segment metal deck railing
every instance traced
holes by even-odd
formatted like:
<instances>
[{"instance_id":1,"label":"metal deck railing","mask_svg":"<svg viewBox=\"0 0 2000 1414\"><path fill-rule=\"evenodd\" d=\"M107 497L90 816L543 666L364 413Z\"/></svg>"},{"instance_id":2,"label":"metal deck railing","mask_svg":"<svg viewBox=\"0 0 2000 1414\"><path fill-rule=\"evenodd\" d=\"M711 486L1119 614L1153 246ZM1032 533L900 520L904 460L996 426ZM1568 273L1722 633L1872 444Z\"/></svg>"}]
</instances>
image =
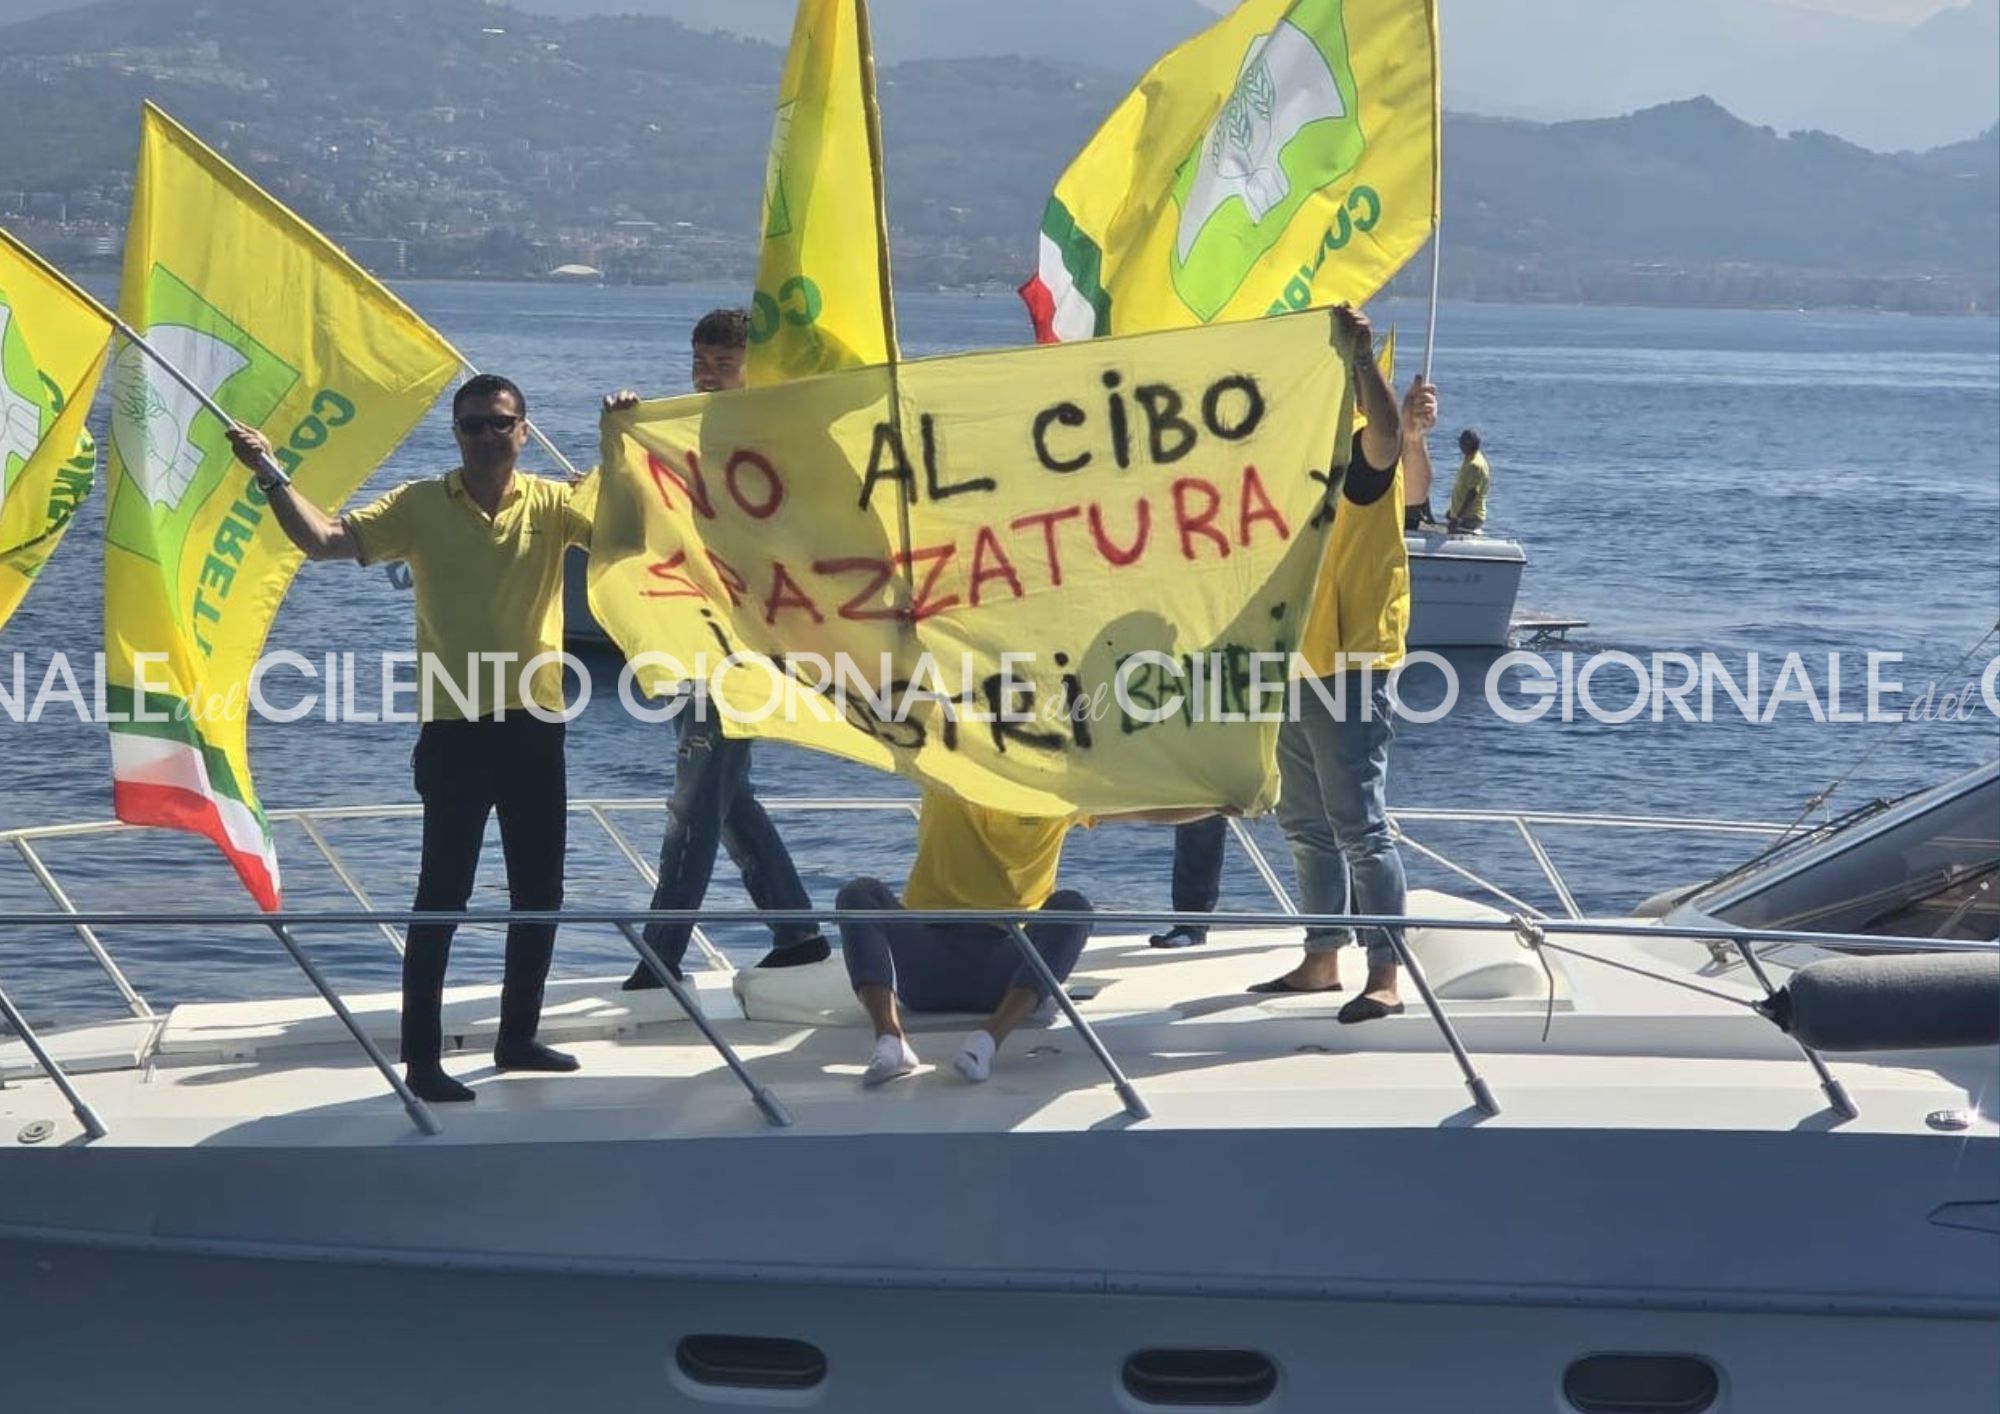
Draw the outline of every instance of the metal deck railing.
<instances>
[{"instance_id":1,"label":"metal deck railing","mask_svg":"<svg viewBox=\"0 0 2000 1414\"><path fill-rule=\"evenodd\" d=\"M0 929L71 928L135 1017L153 1018L154 1010L121 970L99 931L109 927L266 929L273 935L382 1075L422 1133L442 1131L428 1105L414 1095L297 938L299 926L373 927L400 954L403 928L412 922L609 924L617 928L774 1126L791 1123L782 1103L752 1073L644 938L648 923L688 922L705 957L719 969L734 967L700 928L705 923L838 923L845 920L984 921L1003 928L1108 1077L1126 1112L1136 1120L1150 1117L1143 1099L1031 944L1025 929L1033 921L1078 922L1109 928L1179 923L1248 928L1324 927L1384 930L1480 1111L1497 1115L1499 1106L1401 933L1409 927L1505 932L1534 949L1609 962L1561 941L1568 936L1660 938L1658 926L1624 919L1587 920L1536 826L1773 837L1784 829L1772 824L1676 817L1626 817L1554 812L1407 810L1394 813L1399 841L1513 908L1509 919L1481 919L1302 914L1244 822L1231 819L1232 833L1274 898L1277 913L1051 912L880 911L821 909L788 912L719 908L667 911L580 908L551 913L475 910L447 915L381 909L333 848L321 826L338 819L420 818L421 804L272 811L272 824L296 824L360 908L295 912L79 910L35 847L40 842L132 831L118 821L46 826L2 832L55 906L55 912L0 912ZM1410 823L1485 825L1519 835L1565 912L1557 919L1409 835ZM1882 936L1676 926L1670 935L1735 950L1768 996L1774 989L1753 951L1754 945L1790 943L1916 951L1993 951L1992 945ZM90 1139L108 1131L1 985L0 1015L20 1036L42 1072L58 1087ZM610 817L625 812L659 813L659 800L573 800L569 809L592 820L650 888L655 872ZM916 811L917 800L765 799L772 811ZM1832 1107L1850 1119L1858 1112L1817 1053L1800 1045Z\"/></svg>"}]
</instances>

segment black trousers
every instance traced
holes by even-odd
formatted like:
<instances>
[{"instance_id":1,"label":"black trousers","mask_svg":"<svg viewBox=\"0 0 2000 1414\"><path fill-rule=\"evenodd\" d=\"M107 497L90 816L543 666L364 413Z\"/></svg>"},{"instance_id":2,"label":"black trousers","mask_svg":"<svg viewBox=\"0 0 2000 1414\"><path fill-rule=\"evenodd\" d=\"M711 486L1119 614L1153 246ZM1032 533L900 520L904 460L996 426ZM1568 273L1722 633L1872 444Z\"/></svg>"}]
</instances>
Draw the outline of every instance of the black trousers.
<instances>
[{"instance_id":1,"label":"black trousers","mask_svg":"<svg viewBox=\"0 0 2000 1414\"><path fill-rule=\"evenodd\" d=\"M489 814L498 813L512 909L552 911L562 906L566 821L565 726L517 710L502 718L428 722L422 727L412 760L416 788L423 804L422 852L415 910L448 912L463 910L471 897ZM442 1052L441 999L455 924L416 924L408 929L403 970L402 1055L406 1065L435 1066ZM515 923L507 932L500 1028L501 1045L524 1043L535 1037L555 940L555 925Z\"/></svg>"}]
</instances>

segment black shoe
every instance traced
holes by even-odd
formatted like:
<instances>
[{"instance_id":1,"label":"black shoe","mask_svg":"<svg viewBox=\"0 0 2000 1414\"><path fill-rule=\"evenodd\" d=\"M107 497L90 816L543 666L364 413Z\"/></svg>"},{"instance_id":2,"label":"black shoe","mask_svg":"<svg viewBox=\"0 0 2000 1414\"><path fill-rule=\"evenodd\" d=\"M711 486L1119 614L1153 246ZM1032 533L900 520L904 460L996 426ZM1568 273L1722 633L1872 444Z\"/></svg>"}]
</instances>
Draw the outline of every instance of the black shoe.
<instances>
[{"instance_id":1,"label":"black shoe","mask_svg":"<svg viewBox=\"0 0 2000 1414\"><path fill-rule=\"evenodd\" d=\"M476 1093L469 1087L449 1076L438 1066L413 1067L406 1068L406 1082L411 1090L418 1098L431 1103L462 1103L476 1101Z\"/></svg>"},{"instance_id":2,"label":"black shoe","mask_svg":"<svg viewBox=\"0 0 2000 1414\"><path fill-rule=\"evenodd\" d=\"M1387 1004L1364 994L1348 1002L1337 1014L1337 1022L1344 1024L1355 1024L1405 1013L1405 1005L1401 1002Z\"/></svg>"},{"instance_id":3,"label":"black shoe","mask_svg":"<svg viewBox=\"0 0 2000 1414\"><path fill-rule=\"evenodd\" d=\"M656 975L649 964L642 960L631 975L621 986L621 990L629 992L661 989L663 984ZM668 970L677 982L685 981L684 975L680 969L668 963Z\"/></svg>"},{"instance_id":4,"label":"black shoe","mask_svg":"<svg viewBox=\"0 0 2000 1414\"><path fill-rule=\"evenodd\" d=\"M1150 947L1166 949L1174 949L1205 945L1208 930L1205 926L1193 925L1177 925L1162 933L1152 935L1149 939Z\"/></svg>"},{"instance_id":5,"label":"black shoe","mask_svg":"<svg viewBox=\"0 0 2000 1414\"><path fill-rule=\"evenodd\" d=\"M761 969L774 969L814 964L828 960L832 954L830 944L823 935L817 935L794 944L774 947L756 966Z\"/></svg>"},{"instance_id":6,"label":"black shoe","mask_svg":"<svg viewBox=\"0 0 2000 1414\"><path fill-rule=\"evenodd\" d=\"M1251 993L1266 994L1314 994L1342 991L1342 984L1338 982L1322 987L1311 987L1301 986L1291 981L1288 974L1267 982L1250 985L1246 990Z\"/></svg>"},{"instance_id":7,"label":"black shoe","mask_svg":"<svg viewBox=\"0 0 2000 1414\"><path fill-rule=\"evenodd\" d=\"M522 1042L503 1042L496 1046L493 1059L497 1070L504 1071L564 1073L579 1070L579 1063L574 1056L553 1049L536 1041Z\"/></svg>"}]
</instances>

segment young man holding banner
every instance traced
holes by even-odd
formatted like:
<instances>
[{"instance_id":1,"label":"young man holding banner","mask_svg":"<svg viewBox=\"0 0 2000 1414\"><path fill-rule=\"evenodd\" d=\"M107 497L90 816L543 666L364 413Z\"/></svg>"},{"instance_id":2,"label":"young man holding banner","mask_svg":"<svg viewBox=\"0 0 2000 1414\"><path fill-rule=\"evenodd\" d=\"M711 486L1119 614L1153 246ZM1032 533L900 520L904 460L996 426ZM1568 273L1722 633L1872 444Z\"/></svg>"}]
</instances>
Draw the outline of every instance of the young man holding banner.
<instances>
[{"instance_id":1,"label":"young man holding banner","mask_svg":"<svg viewBox=\"0 0 2000 1414\"><path fill-rule=\"evenodd\" d=\"M565 702L562 675L562 569L567 546L590 544L590 523L572 506L570 486L514 470L527 433L525 396L509 379L480 374L463 385L453 398L453 422L463 464L443 477L409 482L344 517L327 515L286 482L258 477L286 537L311 560L407 561L414 580L423 723L412 760L424 812L419 882L413 912L460 913L470 899L488 816L498 812L513 910L550 912L561 908L566 835ZM454 923L422 923L408 929L403 972L402 1052L410 1088L429 1102L472 1101L476 1094L442 1070L442 993ZM517 923L509 926L495 1065L501 1070L572 1071L576 1060L535 1040L556 931L553 925ZM228 434L239 459L255 468L273 452L262 433L238 426Z\"/></svg>"},{"instance_id":2,"label":"young man holding banner","mask_svg":"<svg viewBox=\"0 0 2000 1414\"><path fill-rule=\"evenodd\" d=\"M694 909L703 902L720 846L736 861L753 904L760 910L808 910L812 905L791 856L751 784L751 741L723 734L720 717L697 684L674 717L678 739L673 792L660 851L657 885L650 906L654 910ZM691 373L695 392L704 394L743 389L746 384L749 320L745 310L724 308L711 311L696 324L691 337ZM774 947L758 966L783 967L827 960L831 946L813 925L795 923L773 925ZM692 936L690 923L657 923L648 925L645 940L678 975ZM622 986L630 992L663 985L643 961ZM607 412L637 406L641 397L627 388L604 398Z\"/></svg>"},{"instance_id":3,"label":"young man holding banner","mask_svg":"<svg viewBox=\"0 0 2000 1414\"><path fill-rule=\"evenodd\" d=\"M1322 568L1318 598L1334 606L1332 629L1308 623L1308 633L1338 632L1352 624L1353 633L1341 633L1332 650L1380 655L1384 669L1402 657L1408 621L1407 556L1393 536L1394 501L1383 499L1393 487L1380 475L1362 470L1358 453L1343 487L1340 515L1346 516ZM1220 816L1180 826L1174 834L1171 908L1178 914L1213 912L1218 904L1227 843L1227 821ZM1436 424L1436 388L1419 374L1404 397L1400 414L1401 460L1394 479L1405 483L1419 475L1427 486L1431 472L1425 434ZM1183 948L1205 944L1208 928L1198 924L1178 924L1149 939L1155 948ZM1373 616L1359 606L1374 605ZM1344 619L1338 606L1347 605Z\"/></svg>"},{"instance_id":4,"label":"young man holding banner","mask_svg":"<svg viewBox=\"0 0 2000 1414\"><path fill-rule=\"evenodd\" d=\"M1398 482L1405 437L1396 399L1376 359L1370 323L1359 311L1343 305L1335 312L1349 340L1349 362L1358 406L1368 422L1355 437L1335 516L1335 529L1307 623L1304 656L1318 679L1298 688L1295 714L1281 726L1278 743L1281 789L1277 814L1293 853L1305 913L1392 916L1405 912L1405 873L1387 821L1386 758L1393 735L1386 675L1405 653L1408 618L1408 574ZM1388 929L1369 930L1366 989L1340 1010L1338 1020L1348 1024L1400 1013L1399 954ZM1251 990L1268 994L1339 991L1339 948L1354 940L1350 929L1309 929L1303 958L1294 969ZM1410 391L1411 422L1419 429L1435 420L1435 396L1421 379Z\"/></svg>"}]
</instances>

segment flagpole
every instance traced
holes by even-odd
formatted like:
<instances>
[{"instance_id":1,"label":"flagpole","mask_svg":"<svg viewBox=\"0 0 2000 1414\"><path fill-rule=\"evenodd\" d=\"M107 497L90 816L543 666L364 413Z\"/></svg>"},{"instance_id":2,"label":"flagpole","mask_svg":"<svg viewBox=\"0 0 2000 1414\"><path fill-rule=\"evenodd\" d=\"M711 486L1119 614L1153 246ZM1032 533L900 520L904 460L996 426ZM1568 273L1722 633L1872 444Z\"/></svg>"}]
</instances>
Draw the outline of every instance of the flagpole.
<instances>
[{"instance_id":1,"label":"flagpole","mask_svg":"<svg viewBox=\"0 0 2000 1414\"><path fill-rule=\"evenodd\" d=\"M0 238L4 238L9 246L92 308L121 337L125 339L226 425L237 426L236 421L195 381L181 371L117 314L9 232L0 228ZM260 454L261 470L280 485L291 485L291 479L271 457Z\"/></svg>"},{"instance_id":2,"label":"flagpole","mask_svg":"<svg viewBox=\"0 0 2000 1414\"><path fill-rule=\"evenodd\" d=\"M855 0L857 47L873 190L877 246L877 274L885 349L888 357L890 423L899 445L904 445L898 370L900 351L894 307L887 211L885 167L871 29L867 0ZM911 550L911 502L914 491L913 484L899 479L898 511L903 567L902 583L906 600L913 602L915 596Z\"/></svg>"},{"instance_id":3,"label":"flagpole","mask_svg":"<svg viewBox=\"0 0 2000 1414\"><path fill-rule=\"evenodd\" d=\"M1442 113L1439 4L1437 0L1429 0L1433 106L1433 202L1431 248L1431 271L1423 373L1425 383L1430 384L1433 367L1441 281L1442 183L1442 150L1444 126Z\"/></svg>"},{"instance_id":4,"label":"flagpole","mask_svg":"<svg viewBox=\"0 0 2000 1414\"><path fill-rule=\"evenodd\" d=\"M886 199L885 169L870 22L867 0L854 0L856 8L858 48L871 168L871 179L874 186L878 260L877 271L883 317L885 346L892 369L900 360L892 285Z\"/></svg>"}]
</instances>

